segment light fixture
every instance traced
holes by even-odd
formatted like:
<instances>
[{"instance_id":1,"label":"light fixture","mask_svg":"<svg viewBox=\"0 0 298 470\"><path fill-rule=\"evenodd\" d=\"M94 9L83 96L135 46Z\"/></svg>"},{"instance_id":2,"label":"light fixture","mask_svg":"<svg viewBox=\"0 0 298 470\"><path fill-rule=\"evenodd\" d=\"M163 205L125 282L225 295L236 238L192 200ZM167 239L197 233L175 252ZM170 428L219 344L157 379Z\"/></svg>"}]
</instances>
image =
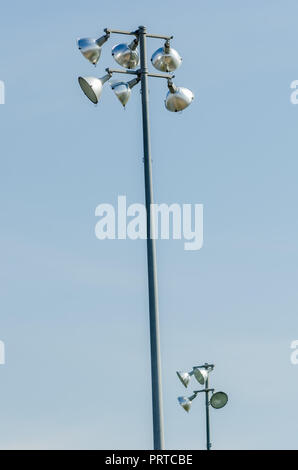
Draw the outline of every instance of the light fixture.
<instances>
[{"instance_id":1,"label":"light fixture","mask_svg":"<svg viewBox=\"0 0 298 470\"><path fill-rule=\"evenodd\" d=\"M190 380L190 376L193 375L193 371L189 373L180 371L177 371L176 373L179 379L183 385L187 388L188 385Z\"/></svg>"},{"instance_id":2,"label":"light fixture","mask_svg":"<svg viewBox=\"0 0 298 470\"><path fill-rule=\"evenodd\" d=\"M123 106L124 108L127 103L131 95L131 90L140 80L141 79L138 77L128 82L122 82L124 81L118 82L114 82L116 83L111 84L111 87L117 97Z\"/></svg>"},{"instance_id":3,"label":"light fixture","mask_svg":"<svg viewBox=\"0 0 298 470\"><path fill-rule=\"evenodd\" d=\"M189 89L181 87L177 87L173 84L172 80L168 79L168 85L169 91L166 97L165 105L168 110L172 112L176 112L181 111L188 107L192 102L194 98L193 93Z\"/></svg>"},{"instance_id":4,"label":"light fixture","mask_svg":"<svg viewBox=\"0 0 298 470\"><path fill-rule=\"evenodd\" d=\"M194 366L193 371L194 376L198 382L202 385L205 383L208 377L208 372L205 368L199 367L195 367Z\"/></svg>"},{"instance_id":5,"label":"light fixture","mask_svg":"<svg viewBox=\"0 0 298 470\"><path fill-rule=\"evenodd\" d=\"M184 386L187 387L190 381L191 376L194 375L194 376L198 382L202 385L205 383L208 377L208 369L207 371L205 367L193 367L193 371L187 372L177 371L176 373L179 379Z\"/></svg>"},{"instance_id":6,"label":"light fixture","mask_svg":"<svg viewBox=\"0 0 298 470\"><path fill-rule=\"evenodd\" d=\"M99 79L98 78L90 77L80 77L78 78L79 84L82 90L87 97L95 104L97 104L100 98L102 91L103 86L105 82L109 80L111 78L111 74L106 74L106 75Z\"/></svg>"},{"instance_id":7,"label":"light fixture","mask_svg":"<svg viewBox=\"0 0 298 470\"><path fill-rule=\"evenodd\" d=\"M206 449L209 450L211 449L210 433L210 423L209 410L211 405L215 409L219 409L224 407L228 401L228 395L222 391L214 393L214 388L209 388L209 372L213 371L215 366L212 364L205 363L204 365L199 366L195 366L191 372L177 372L178 377L184 386L187 387L191 375L194 375L196 379L201 385L205 385L204 389L193 391L193 395L188 397L182 396L178 397L178 401L182 408L187 412L189 412L192 404L192 401L196 398L198 394L203 393L205 394L206 427ZM209 394L212 393L211 399L209 401Z\"/></svg>"},{"instance_id":8,"label":"light fixture","mask_svg":"<svg viewBox=\"0 0 298 470\"><path fill-rule=\"evenodd\" d=\"M152 56L151 60L152 64L157 70L165 72L172 72L180 67L181 63L182 63L182 59L176 50L170 47L170 42L166 40L164 47L159 48Z\"/></svg>"},{"instance_id":9,"label":"light fixture","mask_svg":"<svg viewBox=\"0 0 298 470\"><path fill-rule=\"evenodd\" d=\"M105 34L105 35L98 39L86 38L79 38L77 41L78 47L81 52L86 59L90 61L93 65L96 65L100 57L101 53L102 45L108 40L110 36L109 34Z\"/></svg>"},{"instance_id":10,"label":"light fixture","mask_svg":"<svg viewBox=\"0 0 298 470\"><path fill-rule=\"evenodd\" d=\"M179 403L186 412L190 412L189 411L191 407L192 401L196 396L196 394L191 395L193 396L187 397L182 396L178 397L178 401Z\"/></svg>"},{"instance_id":11,"label":"light fixture","mask_svg":"<svg viewBox=\"0 0 298 470\"><path fill-rule=\"evenodd\" d=\"M222 392L217 392L213 394L210 400L210 403L213 408L218 409L222 408L227 404L228 400L228 396L226 393Z\"/></svg>"},{"instance_id":12,"label":"light fixture","mask_svg":"<svg viewBox=\"0 0 298 470\"><path fill-rule=\"evenodd\" d=\"M127 69L135 69L139 63L139 55L136 49L138 45L138 40L136 37L130 44L126 44L122 43L117 45L112 48L112 55L117 63L123 67Z\"/></svg>"}]
</instances>

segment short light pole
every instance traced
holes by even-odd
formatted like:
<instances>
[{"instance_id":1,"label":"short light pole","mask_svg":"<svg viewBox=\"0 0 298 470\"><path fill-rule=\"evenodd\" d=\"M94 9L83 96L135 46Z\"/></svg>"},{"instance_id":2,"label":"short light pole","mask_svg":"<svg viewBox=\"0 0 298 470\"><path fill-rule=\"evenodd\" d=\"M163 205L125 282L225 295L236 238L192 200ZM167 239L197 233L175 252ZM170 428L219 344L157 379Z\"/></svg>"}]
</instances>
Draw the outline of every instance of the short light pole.
<instances>
[{"instance_id":1,"label":"short light pole","mask_svg":"<svg viewBox=\"0 0 298 470\"><path fill-rule=\"evenodd\" d=\"M208 376L205 383L205 399L206 419L206 444L207 450L210 450L211 448L210 435L210 425L209 406L209 376Z\"/></svg>"},{"instance_id":2,"label":"short light pole","mask_svg":"<svg viewBox=\"0 0 298 470\"><path fill-rule=\"evenodd\" d=\"M178 401L185 411L189 412L193 401L199 393L205 393L205 401L206 423L206 450L210 451L212 446L210 438L210 417L209 412L210 404L214 409L219 409L225 406L228 401L228 397L226 393L222 392L218 392L214 393L215 389L209 388L209 375L213 370L215 366L212 364L205 363L204 365L198 366L193 367L192 371L188 372L183 372L179 371L177 374L182 384L186 387L188 386L192 374L201 385L206 384L204 389L194 391L190 397L186 397L182 396L178 397ZM211 399L209 401L209 394L212 393Z\"/></svg>"},{"instance_id":3,"label":"short light pole","mask_svg":"<svg viewBox=\"0 0 298 470\"><path fill-rule=\"evenodd\" d=\"M117 63L126 69L124 70L106 69L107 74L100 79L92 77L79 77L79 82L83 91L92 102L97 104L102 92L103 85L115 73L135 75L136 79L129 82L118 82L111 87L124 107L130 96L132 87L141 82L144 160L145 193L145 200L147 215L147 256L150 334L151 368L153 425L153 432L154 450L164 450L164 439L162 397L161 365L159 319L157 271L156 264L155 232L151 215L151 207L153 203L152 165L150 139L148 86L148 77L162 78L168 81L168 93L165 103L167 110L175 112L181 111L190 105L194 97L191 91L185 88L175 86L172 81L174 77L171 73L181 65L182 60L178 53L170 45L171 36L149 34L144 26L140 26L136 31L128 31L105 29L105 35L98 39L84 38L78 40L78 46L84 56L95 66L100 57L103 44L109 39L111 34L129 35L135 38L130 44L119 44L113 47L112 54ZM151 60L154 67L165 73L149 73L146 44L147 37L165 40L165 45L154 53ZM136 69L139 63L139 56L137 50L138 44L140 49L140 68Z\"/></svg>"}]
</instances>

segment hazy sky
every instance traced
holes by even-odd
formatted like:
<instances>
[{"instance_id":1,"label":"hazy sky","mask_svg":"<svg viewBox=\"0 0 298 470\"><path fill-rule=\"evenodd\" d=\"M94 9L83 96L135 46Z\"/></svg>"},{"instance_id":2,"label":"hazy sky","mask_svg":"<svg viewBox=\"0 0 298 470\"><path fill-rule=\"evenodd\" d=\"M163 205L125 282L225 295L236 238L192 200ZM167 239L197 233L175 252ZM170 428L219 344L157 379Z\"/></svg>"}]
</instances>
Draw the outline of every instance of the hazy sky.
<instances>
[{"instance_id":1,"label":"hazy sky","mask_svg":"<svg viewBox=\"0 0 298 470\"><path fill-rule=\"evenodd\" d=\"M155 198L158 203L204 203L204 245L201 251L183 251L183 241L157 241L166 448L171 449L205 448L204 397L198 396L188 416L177 403L176 396L188 393L179 382L174 371L209 361L217 364L211 378L211 385L230 394L227 408L211 411L212 439L215 449L297 449L298 415L297 395L298 367L290 363L290 343L298 338L297 305L298 244L297 195L297 147L298 107L290 103L290 83L298 77L298 3L294 0L212 1L89 2L28 0L5 2L0 9L0 78L6 85L6 104L0 106L1 132L1 200L1 303L0 338L6 345L6 365L0 367L0 449L147 449L152 447L151 396L146 258L145 241L98 241L94 235L96 206L101 203L115 204L119 195L126 195L128 203L144 202L140 92L136 86L125 112L107 85L97 107L83 96L76 79L80 75L102 76L106 67L114 65L110 48L124 39L114 35L105 46L96 70L82 57L75 45L79 36L99 37L105 27L133 30L143 23L151 33L174 34L173 45L183 57L183 65L176 73L175 83L193 90L196 101L182 114L169 113L163 105L167 89L165 81L150 79L150 107ZM147 46L150 55L163 43L152 38ZM189 393L198 386L193 382Z\"/></svg>"}]
</instances>

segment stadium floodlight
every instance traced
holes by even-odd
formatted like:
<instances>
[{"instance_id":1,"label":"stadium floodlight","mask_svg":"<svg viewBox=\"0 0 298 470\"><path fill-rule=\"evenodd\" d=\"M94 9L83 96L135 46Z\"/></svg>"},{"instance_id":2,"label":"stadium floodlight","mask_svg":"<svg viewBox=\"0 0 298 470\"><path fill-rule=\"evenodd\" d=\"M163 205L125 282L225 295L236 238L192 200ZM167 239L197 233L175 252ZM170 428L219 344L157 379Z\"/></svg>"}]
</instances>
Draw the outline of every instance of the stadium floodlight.
<instances>
[{"instance_id":1,"label":"stadium floodlight","mask_svg":"<svg viewBox=\"0 0 298 470\"><path fill-rule=\"evenodd\" d=\"M192 395L188 397L182 396L178 397L178 401L182 408L188 413L190 410L193 401L199 393L205 393L206 426L206 437L207 435L206 446L207 450L211 450L210 433L210 422L209 411L210 405L215 409L219 409L224 407L228 401L228 395L222 391L214 393L214 389L209 388L209 373L214 369L214 365L206 363L202 366L193 367L192 372L186 373L181 372L177 372L178 377L184 386L187 387L191 375L194 375L195 377L201 385L205 384L205 388L198 390L194 391ZM209 393L213 393L210 400L209 402Z\"/></svg>"},{"instance_id":2,"label":"stadium floodlight","mask_svg":"<svg viewBox=\"0 0 298 470\"><path fill-rule=\"evenodd\" d=\"M135 85L139 83L140 79L141 78L136 78L128 82L122 82L124 81L118 82L114 82L116 83L111 84L111 87L114 92L116 96L124 107L125 107L131 95L131 90Z\"/></svg>"},{"instance_id":3,"label":"stadium floodlight","mask_svg":"<svg viewBox=\"0 0 298 470\"><path fill-rule=\"evenodd\" d=\"M166 41L164 46L156 50L152 56L151 61L153 66L158 70L164 72L172 72L179 68L182 62L182 59L178 53L175 49L171 48L169 41Z\"/></svg>"},{"instance_id":4,"label":"stadium floodlight","mask_svg":"<svg viewBox=\"0 0 298 470\"><path fill-rule=\"evenodd\" d=\"M94 65L96 65L101 55L101 52L103 44L108 40L110 35L109 34L105 34L105 35L98 39L86 38L80 38L77 40L77 44L79 49L85 58L89 61Z\"/></svg>"},{"instance_id":5,"label":"stadium floodlight","mask_svg":"<svg viewBox=\"0 0 298 470\"><path fill-rule=\"evenodd\" d=\"M106 75L99 79L94 77L80 77L78 78L79 84L82 90L89 100L93 102L95 104L97 104L101 96L104 83L110 79L111 75L110 74L106 74Z\"/></svg>"},{"instance_id":6,"label":"stadium floodlight","mask_svg":"<svg viewBox=\"0 0 298 470\"><path fill-rule=\"evenodd\" d=\"M194 95L191 90L183 87L178 87L174 85L170 78L168 81L168 86L169 90L165 101L165 105L168 110L172 112L178 112L183 110L191 104L194 99Z\"/></svg>"},{"instance_id":7,"label":"stadium floodlight","mask_svg":"<svg viewBox=\"0 0 298 470\"><path fill-rule=\"evenodd\" d=\"M138 39L134 39L130 44L126 44L122 43L117 45L112 48L112 55L116 62L123 67L127 69L135 69L139 63L139 55L136 49L138 45Z\"/></svg>"},{"instance_id":8,"label":"stadium floodlight","mask_svg":"<svg viewBox=\"0 0 298 470\"><path fill-rule=\"evenodd\" d=\"M186 397L182 396L178 397L178 401L179 403L186 412L189 412L193 400L197 395L196 393L189 397Z\"/></svg>"},{"instance_id":9,"label":"stadium floodlight","mask_svg":"<svg viewBox=\"0 0 298 470\"><path fill-rule=\"evenodd\" d=\"M222 392L217 392L213 394L210 400L210 403L213 408L218 409L222 408L227 404L228 400L228 396L226 393Z\"/></svg>"}]
</instances>

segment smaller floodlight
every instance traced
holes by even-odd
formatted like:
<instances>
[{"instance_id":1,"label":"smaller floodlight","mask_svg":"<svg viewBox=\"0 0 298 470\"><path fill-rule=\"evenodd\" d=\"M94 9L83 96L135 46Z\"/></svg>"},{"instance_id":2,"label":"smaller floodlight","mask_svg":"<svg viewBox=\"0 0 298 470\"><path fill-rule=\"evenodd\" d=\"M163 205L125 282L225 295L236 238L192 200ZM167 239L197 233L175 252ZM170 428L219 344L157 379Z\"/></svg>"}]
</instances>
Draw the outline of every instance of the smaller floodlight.
<instances>
[{"instance_id":1,"label":"smaller floodlight","mask_svg":"<svg viewBox=\"0 0 298 470\"><path fill-rule=\"evenodd\" d=\"M208 377L208 370L204 367L193 367L193 370L189 372L185 372L179 371L176 372L178 377L183 385L187 387L190 381L190 376L194 375L197 381L202 385L205 383Z\"/></svg>"},{"instance_id":2,"label":"smaller floodlight","mask_svg":"<svg viewBox=\"0 0 298 470\"><path fill-rule=\"evenodd\" d=\"M198 382L202 385L205 383L208 377L208 372L206 369L202 368L195 367L194 366L193 371L194 376Z\"/></svg>"},{"instance_id":3,"label":"smaller floodlight","mask_svg":"<svg viewBox=\"0 0 298 470\"><path fill-rule=\"evenodd\" d=\"M158 70L164 72L172 72L180 67L181 63L182 63L182 59L176 50L170 47L169 41L166 41L165 45L154 52L152 56L151 61L154 67Z\"/></svg>"},{"instance_id":4,"label":"smaller floodlight","mask_svg":"<svg viewBox=\"0 0 298 470\"><path fill-rule=\"evenodd\" d=\"M122 43L117 45L112 48L112 55L117 63L123 67L127 69L135 69L139 63L139 55L136 49L138 45L138 39L134 39L131 44L126 44Z\"/></svg>"},{"instance_id":5,"label":"smaller floodlight","mask_svg":"<svg viewBox=\"0 0 298 470\"><path fill-rule=\"evenodd\" d=\"M112 84L111 83L111 87L117 97L123 106L124 108L127 103L131 95L131 89L140 81L139 77L127 82L116 82Z\"/></svg>"},{"instance_id":6,"label":"smaller floodlight","mask_svg":"<svg viewBox=\"0 0 298 470\"><path fill-rule=\"evenodd\" d=\"M190 375L194 375L196 379L201 385L205 384L205 387L200 390L193 391L193 395L188 397L182 396L178 397L178 401L181 407L188 413L191 409L192 401L196 398L198 394L203 393L205 394L205 402L206 424L206 435L207 439L206 444L206 448L208 451L211 449L210 434L210 421L209 412L210 406L216 409L222 408L227 404L228 400L228 395L222 391L214 393L214 388L209 388L209 372L213 371L215 365L206 363L203 365L194 367L191 373L176 372L183 385L187 386L190 379ZM211 399L209 401L209 394L212 393Z\"/></svg>"},{"instance_id":7,"label":"smaller floodlight","mask_svg":"<svg viewBox=\"0 0 298 470\"><path fill-rule=\"evenodd\" d=\"M196 394L193 395L189 397L181 397L183 396L178 397L178 401L179 403L186 412L190 412L189 411L191 407L192 401L196 396Z\"/></svg>"},{"instance_id":8,"label":"smaller floodlight","mask_svg":"<svg viewBox=\"0 0 298 470\"><path fill-rule=\"evenodd\" d=\"M189 372L190 373L186 372L178 371L176 373L179 379L183 385L187 388L188 385L190 381L190 376L193 375L193 371Z\"/></svg>"},{"instance_id":9,"label":"smaller floodlight","mask_svg":"<svg viewBox=\"0 0 298 470\"><path fill-rule=\"evenodd\" d=\"M228 396L226 393L222 392L217 392L213 394L211 398L210 403L213 408L218 409L222 408L227 404L228 400Z\"/></svg>"},{"instance_id":10,"label":"smaller floodlight","mask_svg":"<svg viewBox=\"0 0 298 470\"><path fill-rule=\"evenodd\" d=\"M111 74L106 74L106 75L99 79L98 78L90 77L80 77L78 78L79 84L82 90L87 97L95 104L97 104L100 98L102 91L103 86L105 82L109 80L111 78Z\"/></svg>"},{"instance_id":11,"label":"smaller floodlight","mask_svg":"<svg viewBox=\"0 0 298 470\"><path fill-rule=\"evenodd\" d=\"M189 89L181 87L177 87L173 84L172 80L168 79L168 85L169 91L166 97L165 105L168 110L172 112L176 112L181 111L188 107L192 102L194 98L193 93Z\"/></svg>"},{"instance_id":12,"label":"smaller floodlight","mask_svg":"<svg viewBox=\"0 0 298 470\"><path fill-rule=\"evenodd\" d=\"M93 65L96 65L99 59L101 54L102 46L109 38L110 34L107 34L98 39L86 38L81 38L77 40L78 47L81 52L86 59L90 61Z\"/></svg>"}]
</instances>

